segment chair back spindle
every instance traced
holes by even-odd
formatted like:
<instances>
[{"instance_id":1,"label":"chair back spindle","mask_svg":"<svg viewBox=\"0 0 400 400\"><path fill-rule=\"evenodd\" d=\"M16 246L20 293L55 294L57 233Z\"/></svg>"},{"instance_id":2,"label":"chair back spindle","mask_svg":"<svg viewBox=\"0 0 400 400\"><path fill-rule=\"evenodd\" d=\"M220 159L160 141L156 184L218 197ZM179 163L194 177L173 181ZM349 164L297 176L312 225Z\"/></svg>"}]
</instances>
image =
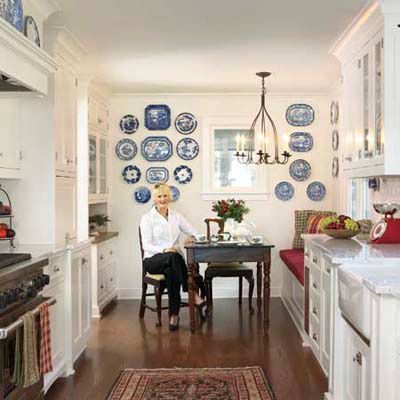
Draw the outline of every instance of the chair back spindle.
<instances>
[{"instance_id":1,"label":"chair back spindle","mask_svg":"<svg viewBox=\"0 0 400 400\"><path fill-rule=\"evenodd\" d=\"M218 234L222 234L224 231L224 222L222 219L218 218L207 218L203 221L206 223L207 229L207 240L210 240L211 232L210 225L211 223L215 223L218 224Z\"/></svg>"}]
</instances>

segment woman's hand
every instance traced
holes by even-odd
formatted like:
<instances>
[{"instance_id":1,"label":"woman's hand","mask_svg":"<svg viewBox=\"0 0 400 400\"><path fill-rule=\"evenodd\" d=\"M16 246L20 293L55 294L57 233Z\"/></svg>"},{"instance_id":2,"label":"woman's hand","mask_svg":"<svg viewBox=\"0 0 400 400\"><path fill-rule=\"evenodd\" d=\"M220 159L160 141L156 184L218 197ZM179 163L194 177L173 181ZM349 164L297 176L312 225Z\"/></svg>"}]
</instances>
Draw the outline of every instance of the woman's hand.
<instances>
[{"instance_id":1,"label":"woman's hand","mask_svg":"<svg viewBox=\"0 0 400 400\"><path fill-rule=\"evenodd\" d=\"M184 243L184 245L186 245L194 242L194 238L195 240L194 236L190 236L188 237L187 237Z\"/></svg>"},{"instance_id":2,"label":"woman's hand","mask_svg":"<svg viewBox=\"0 0 400 400\"><path fill-rule=\"evenodd\" d=\"M178 249L174 247L169 247L171 248L167 248L162 251L165 253L172 252L176 252L174 253L178 252Z\"/></svg>"}]
</instances>

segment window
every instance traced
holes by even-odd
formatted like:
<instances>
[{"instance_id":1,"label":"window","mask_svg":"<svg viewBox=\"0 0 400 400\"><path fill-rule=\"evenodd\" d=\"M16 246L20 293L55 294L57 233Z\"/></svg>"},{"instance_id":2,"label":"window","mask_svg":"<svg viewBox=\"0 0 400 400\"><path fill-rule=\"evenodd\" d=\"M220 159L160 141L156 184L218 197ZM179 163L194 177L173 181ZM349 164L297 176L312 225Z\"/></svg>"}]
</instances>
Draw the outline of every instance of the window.
<instances>
[{"instance_id":1,"label":"window","mask_svg":"<svg viewBox=\"0 0 400 400\"><path fill-rule=\"evenodd\" d=\"M212 200L231 195L239 195L243 199L264 199L268 198L267 169L271 167L263 166L240 164L235 155L236 151L236 141L237 135L248 135L249 123L248 119L234 118L213 118L205 121L203 134L204 162L203 191L202 195L204 199Z\"/></svg>"},{"instance_id":2,"label":"window","mask_svg":"<svg viewBox=\"0 0 400 400\"><path fill-rule=\"evenodd\" d=\"M370 196L370 192L368 186L368 179L364 178L365 179L351 179L349 182L349 196L348 213L350 217L357 220L364 219L368 219L371 217Z\"/></svg>"}]
</instances>

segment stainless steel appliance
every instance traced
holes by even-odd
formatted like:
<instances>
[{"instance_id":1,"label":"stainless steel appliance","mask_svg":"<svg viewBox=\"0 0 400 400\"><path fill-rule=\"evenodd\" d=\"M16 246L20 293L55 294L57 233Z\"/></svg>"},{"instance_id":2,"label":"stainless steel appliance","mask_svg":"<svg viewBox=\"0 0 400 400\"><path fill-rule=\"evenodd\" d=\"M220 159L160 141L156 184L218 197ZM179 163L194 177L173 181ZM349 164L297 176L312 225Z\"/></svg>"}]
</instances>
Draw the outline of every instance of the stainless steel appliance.
<instances>
[{"instance_id":1,"label":"stainless steel appliance","mask_svg":"<svg viewBox=\"0 0 400 400\"><path fill-rule=\"evenodd\" d=\"M43 377L35 384L27 388L14 385L11 380L13 370L15 346L15 335L16 331L22 324L22 317L26 312L31 311L38 317L39 313L38 306L44 302L49 302L50 305L55 303L55 300L51 298L45 298L40 295L40 291L49 283L49 276L43 273L43 267L48 265L48 259L30 263L28 261L20 262L30 258L29 254L13 253L2 253L0 257L0 366L0 400L38 400L44 398L43 391ZM37 332L39 336L39 318L37 318Z\"/></svg>"}]
</instances>

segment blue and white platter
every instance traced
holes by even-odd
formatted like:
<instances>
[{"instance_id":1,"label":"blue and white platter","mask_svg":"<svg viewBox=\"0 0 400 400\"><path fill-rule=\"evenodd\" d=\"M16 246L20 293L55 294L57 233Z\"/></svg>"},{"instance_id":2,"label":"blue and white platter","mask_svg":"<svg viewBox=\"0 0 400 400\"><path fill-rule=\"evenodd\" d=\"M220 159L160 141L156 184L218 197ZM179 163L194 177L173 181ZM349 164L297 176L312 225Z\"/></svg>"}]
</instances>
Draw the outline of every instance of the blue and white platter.
<instances>
[{"instance_id":1,"label":"blue and white platter","mask_svg":"<svg viewBox=\"0 0 400 400\"><path fill-rule=\"evenodd\" d=\"M286 115L286 119L289 124L293 126L307 126L311 124L314 120L314 109L310 105L304 104L293 104L287 108Z\"/></svg>"},{"instance_id":2,"label":"blue and white platter","mask_svg":"<svg viewBox=\"0 0 400 400\"><path fill-rule=\"evenodd\" d=\"M123 178L127 183L132 184L136 183L140 180L141 176L141 172L139 168L137 166L129 165L125 167L122 173Z\"/></svg>"},{"instance_id":3,"label":"blue and white platter","mask_svg":"<svg viewBox=\"0 0 400 400\"><path fill-rule=\"evenodd\" d=\"M171 196L171 202L174 202L178 200L180 196L180 192L178 188L176 186L170 185L169 188L170 188Z\"/></svg>"},{"instance_id":4,"label":"blue and white platter","mask_svg":"<svg viewBox=\"0 0 400 400\"><path fill-rule=\"evenodd\" d=\"M315 181L311 183L310 183L307 188L307 194L310 199L314 201L322 201L326 194L326 188L321 182Z\"/></svg>"},{"instance_id":5,"label":"blue and white platter","mask_svg":"<svg viewBox=\"0 0 400 400\"><path fill-rule=\"evenodd\" d=\"M116 144L115 151L118 158L122 160L127 161L131 160L136 156L137 152L137 146L135 142L133 140L129 139L122 139Z\"/></svg>"},{"instance_id":6,"label":"blue and white platter","mask_svg":"<svg viewBox=\"0 0 400 400\"><path fill-rule=\"evenodd\" d=\"M338 130L334 129L332 133L332 149L335 151L337 151L339 147L339 137Z\"/></svg>"},{"instance_id":7,"label":"blue and white platter","mask_svg":"<svg viewBox=\"0 0 400 400\"><path fill-rule=\"evenodd\" d=\"M146 107L145 112L145 125L147 129L152 130L166 130L170 127L171 121L171 113L170 109L168 105L161 104L159 105L150 105Z\"/></svg>"},{"instance_id":8,"label":"blue and white platter","mask_svg":"<svg viewBox=\"0 0 400 400\"><path fill-rule=\"evenodd\" d=\"M146 178L148 182L152 184L164 182L167 182L169 178L169 173L167 168L163 167L151 167L147 169L146 174Z\"/></svg>"},{"instance_id":9,"label":"blue and white platter","mask_svg":"<svg viewBox=\"0 0 400 400\"><path fill-rule=\"evenodd\" d=\"M173 152L172 142L166 137L162 136L149 136L142 142L141 147L141 152L143 157L148 161L166 161L172 156Z\"/></svg>"},{"instance_id":10,"label":"blue and white platter","mask_svg":"<svg viewBox=\"0 0 400 400\"><path fill-rule=\"evenodd\" d=\"M285 181L281 181L283 182L278 183L275 188L275 194L278 199L283 201L287 201L291 199L294 195L294 189L293 185L289 182Z\"/></svg>"},{"instance_id":11,"label":"blue and white platter","mask_svg":"<svg viewBox=\"0 0 400 400\"><path fill-rule=\"evenodd\" d=\"M174 169L174 177L177 182L181 184L185 184L189 183L192 179L193 177L193 173L191 169L187 166L183 165L181 165Z\"/></svg>"},{"instance_id":12,"label":"blue and white platter","mask_svg":"<svg viewBox=\"0 0 400 400\"><path fill-rule=\"evenodd\" d=\"M289 144L289 149L295 152L307 152L311 150L313 146L313 138L311 134L307 132L294 132L290 135Z\"/></svg>"},{"instance_id":13,"label":"blue and white platter","mask_svg":"<svg viewBox=\"0 0 400 400\"><path fill-rule=\"evenodd\" d=\"M197 121L193 114L189 113L181 113L176 117L175 122L175 127L178 132L185 135L190 134L196 130L197 126Z\"/></svg>"},{"instance_id":14,"label":"blue and white platter","mask_svg":"<svg viewBox=\"0 0 400 400\"><path fill-rule=\"evenodd\" d=\"M119 125L122 132L129 134L135 133L138 130L139 126L139 120L134 116L130 114L127 114L121 118Z\"/></svg>"},{"instance_id":15,"label":"blue and white platter","mask_svg":"<svg viewBox=\"0 0 400 400\"><path fill-rule=\"evenodd\" d=\"M23 9L21 0L9 0L5 2L5 14L4 16L7 22L8 22L18 30L18 31L23 32L24 26L24 22ZM3 7L4 9L4 4Z\"/></svg>"},{"instance_id":16,"label":"blue and white platter","mask_svg":"<svg viewBox=\"0 0 400 400\"><path fill-rule=\"evenodd\" d=\"M143 186L139 187L134 191L134 192L133 196L136 202L143 204L147 203L151 198L151 191L147 188Z\"/></svg>"},{"instance_id":17,"label":"blue and white platter","mask_svg":"<svg viewBox=\"0 0 400 400\"><path fill-rule=\"evenodd\" d=\"M294 180L299 181L303 181L307 180L310 176L311 172L311 166L306 160L302 159L299 159L292 162L289 168L289 171L290 175Z\"/></svg>"},{"instance_id":18,"label":"blue and white platter","mask_svg":"<svg viewBox=\"0 0 400 400\"><path fill-rule=\"evenodd\" d=\"M32 41L39 47L41 45L39 32L38 29L36 22L32 16L27 16L25 19L24 33L26 37Z\"/></svg>"},{"instance_id":19,"label":"blue and white platter","mask_svg":"<svg viewBox=\"0 0 400 400\"><path fill-rule=\"evenodd\" d=\"M191 160L195 158L196 158L199 153L199 146L197 142L193 139L188 137L179 141L176 147L176 150L179 157L185 160Z\"/></svg>"}]
</instances>

